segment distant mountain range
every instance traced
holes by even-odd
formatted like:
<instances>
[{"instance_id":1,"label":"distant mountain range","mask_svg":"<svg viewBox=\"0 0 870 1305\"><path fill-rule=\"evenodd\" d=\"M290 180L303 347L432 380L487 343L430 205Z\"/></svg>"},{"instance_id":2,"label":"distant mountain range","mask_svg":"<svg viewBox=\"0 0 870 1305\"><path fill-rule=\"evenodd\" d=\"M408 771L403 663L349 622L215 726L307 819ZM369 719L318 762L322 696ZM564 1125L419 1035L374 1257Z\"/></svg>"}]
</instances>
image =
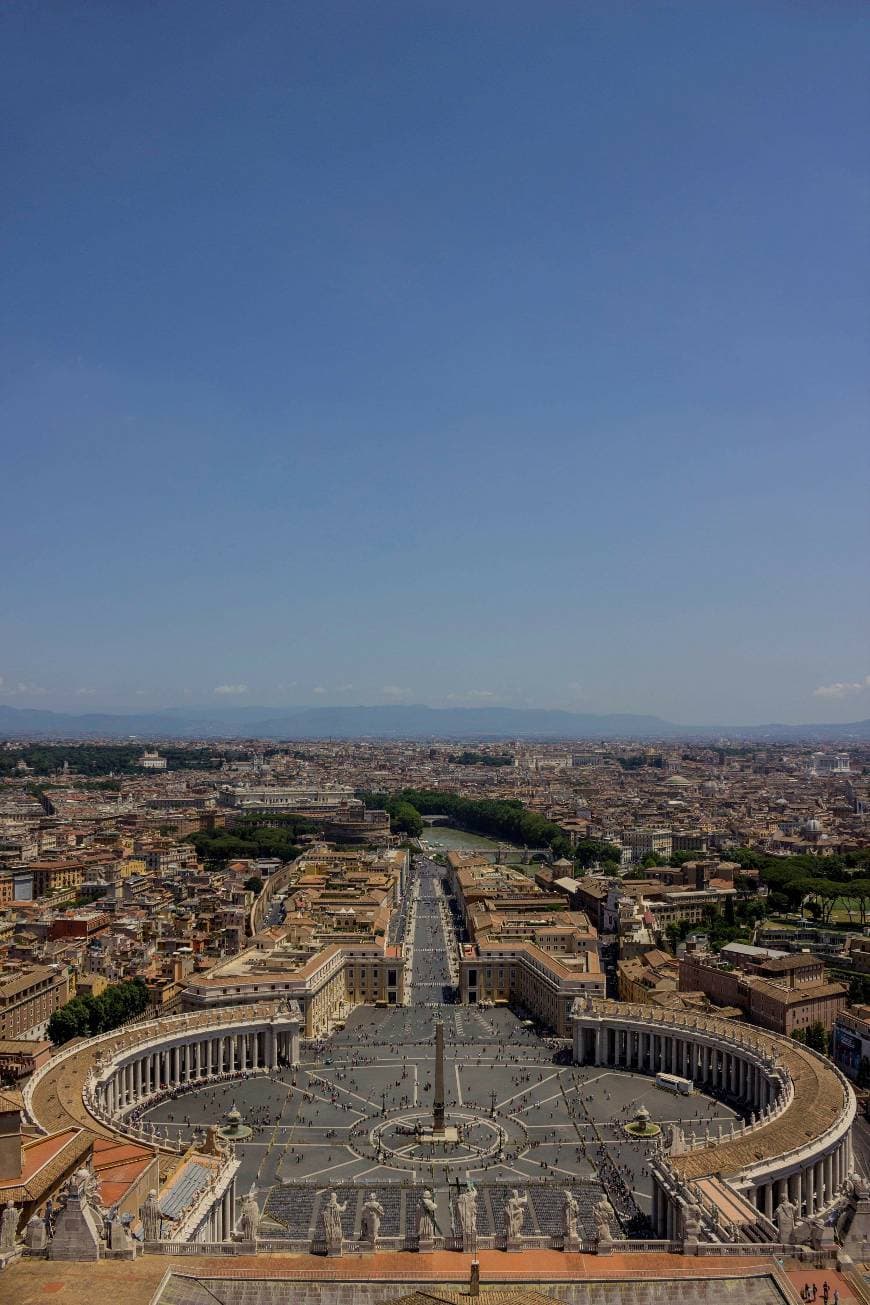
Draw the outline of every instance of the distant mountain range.
<instances>
[{"instance_id":1,"label":"distant mountain range","mask_svg":"<svg viewBox=\"0 0 870 1305\"><path fill-rule=\"evenodd\" d=\"M500 707L434 708L419 704L364 707L320 707L281 709L264 707L205 708L173 708L155 712L122 714L96 713L76 714L0 706L0 739L103 739L110 740L213 739L323 740L332 738L429 739L574 739L713 740L718 739L766 741L828 740L842 743L870 741L870 719L847 724L723 726L682 726L650 715L577 713L563 710Z\"/></svg>"}]
</instances>

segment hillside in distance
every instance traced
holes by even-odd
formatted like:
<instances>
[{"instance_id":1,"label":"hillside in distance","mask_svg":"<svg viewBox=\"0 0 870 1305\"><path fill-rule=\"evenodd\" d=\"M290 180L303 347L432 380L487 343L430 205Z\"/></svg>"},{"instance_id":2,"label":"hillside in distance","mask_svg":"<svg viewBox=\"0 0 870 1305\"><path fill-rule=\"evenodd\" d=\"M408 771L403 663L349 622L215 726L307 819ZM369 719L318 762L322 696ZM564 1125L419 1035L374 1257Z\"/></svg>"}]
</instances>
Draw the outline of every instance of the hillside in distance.
<instances>
[{"instance_id":1,"label":"hillside in distance","mask_svg":"<svg viewBox=\"0 0 870 1305\"><path fill-rule=\"evenodd\" d=\"M825 740L842 743L870 740L870 720L844 724L723 726L717 725L681 726L652 715L580 713L554 709L497 707L435 708L423 705L362 706L277 709L268 707L174 708L148 713L93 713L79 714L0 706L0 739L228 739L311 740L336 738L429 739L502 739L581 740L610 739L662 740L741 739L763 741Z\"/></svg>"}]
</instances>

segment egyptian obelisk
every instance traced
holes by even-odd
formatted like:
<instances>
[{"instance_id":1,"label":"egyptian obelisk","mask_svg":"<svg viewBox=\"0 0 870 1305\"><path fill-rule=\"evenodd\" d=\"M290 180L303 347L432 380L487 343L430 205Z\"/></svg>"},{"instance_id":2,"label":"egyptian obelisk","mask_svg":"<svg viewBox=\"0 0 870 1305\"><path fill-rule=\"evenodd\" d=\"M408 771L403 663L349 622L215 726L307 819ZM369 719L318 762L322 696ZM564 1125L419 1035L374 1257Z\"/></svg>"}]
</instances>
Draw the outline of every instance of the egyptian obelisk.
<instances>
[{"instance_id":1,"label":"egyptian obelisk","mask_svg":"<svg viewBox=\"0 0 870 1305\"><path fill-rule=\"evenodd\" d=\"M445 1130L444 1079L444 1032L442 1020L438 1019L435 1024L435 1067L433 1117L433 1134L443 1134Z\"/></svg>"}]
</instances>

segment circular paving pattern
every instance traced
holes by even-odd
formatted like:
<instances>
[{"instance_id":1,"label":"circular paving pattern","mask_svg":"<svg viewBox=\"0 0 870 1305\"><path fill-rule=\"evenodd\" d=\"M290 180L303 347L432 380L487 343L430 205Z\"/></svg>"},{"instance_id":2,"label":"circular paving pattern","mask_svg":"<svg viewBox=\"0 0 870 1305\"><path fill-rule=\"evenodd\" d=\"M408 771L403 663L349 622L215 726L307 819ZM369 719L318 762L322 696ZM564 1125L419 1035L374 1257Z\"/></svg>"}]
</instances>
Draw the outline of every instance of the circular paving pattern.
<instances>
[{"instance_id":1,"label":"circular paving pattern","mask_svg":"<svg viewBox=\"0 0 870 1305\"><path fill-rule=\"evenodd\" d=\"M421 1166L436 1163L440 1167L466 1172L471 1166L503 1158L508 1135L506 1129L494 1120L472 1111L455 1109L450 1112L450 1121L443 1140L431 1136L432 1114L426 1111L404 1112L368 1128L365 1124L358 1125L350 1131L349 1145L360 1154L366 1154L382 1163L416 1172Z\"/></svg>"}]
</instances>

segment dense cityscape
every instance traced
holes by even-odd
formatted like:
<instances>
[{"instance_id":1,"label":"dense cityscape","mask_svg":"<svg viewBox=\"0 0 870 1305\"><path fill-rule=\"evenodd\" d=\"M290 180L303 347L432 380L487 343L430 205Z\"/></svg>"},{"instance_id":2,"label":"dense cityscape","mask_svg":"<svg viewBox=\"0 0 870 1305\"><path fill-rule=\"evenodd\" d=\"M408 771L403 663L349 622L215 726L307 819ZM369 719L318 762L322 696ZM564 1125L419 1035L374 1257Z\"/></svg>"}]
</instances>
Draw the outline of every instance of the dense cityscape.
<instances>
[{"instance_id":1,"label":"dense cityscape","mask_svg":"<svg viewBox=\"0 0 870 1305\"><path fill-rule=\"evenodd\" d=\"M7 740L0 751L0 1070L3 1076L3 1252L12 1259L146 1258L177 1246L339 1255L388 1249L626 1251L637 1245L837 1257L841 1267L862 1255L870 1157L862 1104L870 1088L870 947L865 917L870 896L870 748L803 745L412 741L116 743Z\"/></svg>"}]
</instances>

